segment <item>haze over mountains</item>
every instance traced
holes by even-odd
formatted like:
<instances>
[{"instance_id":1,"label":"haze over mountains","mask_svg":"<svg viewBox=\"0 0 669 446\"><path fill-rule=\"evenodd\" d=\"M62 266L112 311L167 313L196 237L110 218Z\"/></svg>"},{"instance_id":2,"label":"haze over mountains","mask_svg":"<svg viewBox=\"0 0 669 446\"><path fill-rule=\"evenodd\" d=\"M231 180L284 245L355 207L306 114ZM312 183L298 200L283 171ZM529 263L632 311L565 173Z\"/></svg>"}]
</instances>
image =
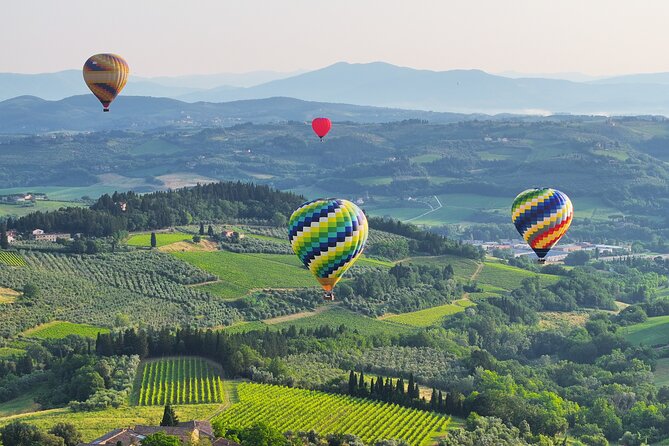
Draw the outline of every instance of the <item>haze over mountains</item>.
<instances>
[{"instance_id":1,"label":"haze over mountains","mask_svg":"<svg viewBox=\"0 0 669 446\"><path fill-rule=\"evenodd\" d=\"M568 80L536 77L508 77L490 74L479 70L453 70L440 72L400 67L385 63L350 64L342 62L321 69L292 75L284 73L258 72L239 75L231 74L152 78L133 77L123 92L123 96L148 96L172 98L187 102L222 102L280 97L288 97L310 101L462 113L510 113L533 114L569 113L580 114L658 114L669 115L669 73L637 74L577 82ZM77 69L64 72L32 75L0 73L0 100L30 94L50 101L88 92Z\"/></svg>"}]
</instances>

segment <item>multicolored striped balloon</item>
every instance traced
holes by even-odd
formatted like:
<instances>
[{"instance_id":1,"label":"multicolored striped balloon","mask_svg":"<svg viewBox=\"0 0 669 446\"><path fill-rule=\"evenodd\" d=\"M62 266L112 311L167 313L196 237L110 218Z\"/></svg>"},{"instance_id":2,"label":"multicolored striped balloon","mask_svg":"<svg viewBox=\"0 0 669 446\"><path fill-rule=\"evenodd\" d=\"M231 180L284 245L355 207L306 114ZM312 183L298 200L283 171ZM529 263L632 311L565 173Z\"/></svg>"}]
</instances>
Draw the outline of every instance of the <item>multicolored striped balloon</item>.
<instances>
[{"instance_id":1,"label":"multicolored striped balloon","mask_svg":"<svg viewBox=\"0 0 669 446\"><path fill-rule=\"evenodd\" d=\"M293 251L316 278L328 295L342 276L354 263L362 253L368 236L368 225L366 217L360 208L350 201L342 199L330 198L314 200L303 204L291 215L289 223L289 238Z\"/></svg>"},{"instance_id":2,"label":"multicolored striped balloon","mask_svg":"<svg viewBox=\"0 0 669 446\"><path fill-rule=\"evenodd\" d=\"M512 206L512 220L516 228L540 259L544 259L550 250L568 230L573 218L573 206L567 195L557 190L549 188L536 188L523 191L515 199Z\"/></svg>"},{"instance_id":3,"label":"multicolored striped balloon","mask_svg":"<svg viewBox=\"0 0 669 446\"><path fill-rule=\"evenodd\" d=\"M90 57L85 63L83 69L83 76L87 85L94 95L99 99L103 106L103 111L108 112L110 103L117 97L126 84L129 72L129 67L125 60L119 56L114 54L97 54Z\"/></svg>"}]
</instances>

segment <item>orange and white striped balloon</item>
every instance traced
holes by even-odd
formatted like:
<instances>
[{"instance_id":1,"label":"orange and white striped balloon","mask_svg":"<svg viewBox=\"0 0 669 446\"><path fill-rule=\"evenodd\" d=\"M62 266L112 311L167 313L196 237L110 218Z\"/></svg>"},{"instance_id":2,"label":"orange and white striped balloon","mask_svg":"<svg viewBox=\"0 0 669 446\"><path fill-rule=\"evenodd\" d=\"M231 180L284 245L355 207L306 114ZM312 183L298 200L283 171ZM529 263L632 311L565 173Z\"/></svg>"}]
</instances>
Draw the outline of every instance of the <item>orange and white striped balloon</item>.
<instances>
[{"instance_id":1,"label":"orange and white striped balloon","mask_svg":"<svg viewBox=\"0 0 669 446\"><path fill-rule=\"evenodd\" d=\"M83 69L83 77L88 87L103 105L103 111L108 112L110 103L115 99L127 83L129 68L127 62L121 57L114 54L105 53L91 56L85 63Z\"/></svg>"}]
</instances>

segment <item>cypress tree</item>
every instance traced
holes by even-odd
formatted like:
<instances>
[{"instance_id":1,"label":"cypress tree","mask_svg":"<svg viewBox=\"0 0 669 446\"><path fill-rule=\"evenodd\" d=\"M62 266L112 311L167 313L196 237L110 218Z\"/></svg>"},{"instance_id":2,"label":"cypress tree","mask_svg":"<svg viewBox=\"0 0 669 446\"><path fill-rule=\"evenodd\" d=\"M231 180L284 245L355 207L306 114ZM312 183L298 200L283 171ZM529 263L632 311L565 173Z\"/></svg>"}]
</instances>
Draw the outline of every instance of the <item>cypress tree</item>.
<instances>
[{"instance_id":1,"label":"cypress tree","mask_svg":"<svg viewBox=\"0 0 669 446\"><path fill-rule=\"evenodd\" d=\"M438 409L437 404L437 390L434 388L433 387L430 403L430 409L434 411L435 411Z\"/></svg>"},{"instance_id":2,"label":"cypress tree","mask_svg":"<svg viewBox=\"0 0 669 446\"><path fill-rule=\"evenodd\" d=\"M157 241L155 232L152 232L151 235L150 243L152 248L156 248L157 246Z\"/></svg>"},{"instance_id":3,"label":"cypress tree","mask_svg":"<svg viewBox=\"0 0 669 446\"><path fill-rule=\"evenodd\" d=\"M349 395L356 395L356 390L357 382L356 375L353 370L350 371L348 387L349 391Z\"/></svg>"},{"instance_id":4,"label":"cypress tree","mask_svg":"<svg viewBox=\"0 0 669 446\"><path fill-rule=\"evenodd\" d=\"M212 226L210 225L209 224L207 232L208 236L213 237L214 235L214 230Z\"/></svg>"},{"instance_id":5,"label":"cypress tree","mask_svg":"<svg viewBox=\"0 0 669 446\"><path fill-rule=\"evenodd\" d=\"M7 234L5 230L3 229L0 233L0 248L3 249L8 249L9 247L9 243Z\"/></svg>"},{"instance_id":6,"label":"cypress tree","mask_svg":"<svg viewBox=\"0 0 669 446\"><path fill-rule=\"evenodd\" d=\"M373 395L375 390L375 383L374 378L371 378L370 381L370 389L369 391L370 395Z\"/></svg>"},{"instance_id":7,"label":"cypress tree","mask_svg":"<svg viewBox=\"0 0 669 446\"><path fill-rule=\"evenodd\" d=\"M361 371L359 379L358 390L360 395L363 396L365 393L366 387L364 379L364 373L365 372Z\"/></svg>"},{"instance_id":8,"label":"cypress tree","mask_svg":"<svg viewBox=\"0 0 669 446\"><path fill-rule=\"evenodd\" d=\"M200 224L199 231L199 235L204 235L205 233L204 224L202 221Z\"/></svg>"},{"instance_id":9,"label":"cypress tree","mask_svg":"<svg viewBox=\"0 0 669 446\"><path fill-rule=\"evenodd\" d=\"M443 412L444 408L444 404L442 391L440 390L439 389L438 396L437 405L437 409L441 412Z\"/></svg>"},{"instance_id":10,"label":"cypress tree","mask_svg":"<svg viewBox=\"0 0 669 446\"><path fill-rule=\"evenodd\" d=\"M415 385L413 373L411 373L409 377L407 392L408 399L412 399L415 398Z\"/></svg>"},{"instance_id":11,"label":"cypress tree","mask_svg":"<svg viewBox=\"0 0 669 446\"><path fill-rule=\"evenodd\" d=\"M169 403L165 405L163 418L159 426L175 426L179 423L178 418L171 405Z\"/></svg>"}]
</instances>

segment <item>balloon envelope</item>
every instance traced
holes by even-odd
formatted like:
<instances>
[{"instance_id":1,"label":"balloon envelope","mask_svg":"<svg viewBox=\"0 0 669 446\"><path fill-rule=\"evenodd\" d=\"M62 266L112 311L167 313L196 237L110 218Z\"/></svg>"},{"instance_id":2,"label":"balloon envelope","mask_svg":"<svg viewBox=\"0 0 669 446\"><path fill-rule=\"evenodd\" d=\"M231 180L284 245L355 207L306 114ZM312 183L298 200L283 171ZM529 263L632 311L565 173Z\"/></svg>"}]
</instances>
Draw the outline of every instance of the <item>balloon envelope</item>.
<instances>
[{"instance_id":1,"label":"balloon envelope","mask_svg":"<svg viewBox=\"0 0 669 446\"><path fill-rule=\"evenodd\" d=\"M327 118L318 117L312 121L312 127L314 131L321 139L330 131L331 127L331 121Z\"/></svg>"},{"instance_id":2,"label":"balloon envelope","mask_svg":"<svg viewBox=\"0 0 669 446\"><path fill-rule=\"evenodd\" d=\"M83 76L87 85L94 95L99 99L103 106L103 111L109 111L109 106L126 84L129 72L129 67L125 60L120 56L113 54L97 54L90 57L85 63L83 69Z\"/></svg>"},{"instance_id":3,"label":"balloon envelope","mask_svg":"<svg viewBox=\"0 0 669 446\"><path fill-rule=\"evenodd\" d=\"M362 253L368 236L368 225L366 217L360 208L350 201L342 199L330 198L314 200L303 204L291 215L289 223L289 239L293 250L303 263L311 272L326 292L330 292L343 275L353 264Z\"/></svg>"},{"instance_id":4,"label":"balloon envelope","mask_svg":"<svg viewBox=\"0 0 669 446\"><path fill-rule=\"evenodd\" d=\"M515 199L512 206L512 220L516 228L540 259L544 258L550 250L566 232L570 225L573 218L573 205L565 193L549 188L535 188L523 191Z\"/></svg>"}]
</instances>

